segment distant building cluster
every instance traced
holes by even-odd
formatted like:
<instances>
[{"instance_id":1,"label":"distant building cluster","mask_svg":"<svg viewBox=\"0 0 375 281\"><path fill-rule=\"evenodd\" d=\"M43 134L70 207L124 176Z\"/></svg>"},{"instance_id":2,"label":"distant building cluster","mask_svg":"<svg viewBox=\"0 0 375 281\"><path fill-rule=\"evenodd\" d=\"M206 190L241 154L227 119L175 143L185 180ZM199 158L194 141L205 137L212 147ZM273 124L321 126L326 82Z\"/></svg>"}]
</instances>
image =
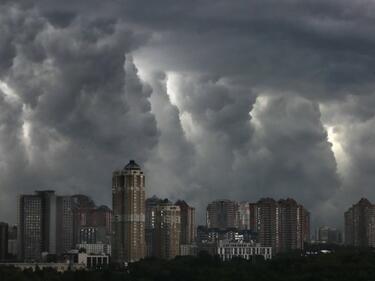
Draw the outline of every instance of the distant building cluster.
<instances>
[{"instance_id":1,"label":"distant building cluster","mask_svg":"<svg viewBox=\"0 0 375 281\"><path fill-rule=\"evenodd\" d=\"M206 228L199 228L199 243L214 243L223 239L249 242L254 241L265 247L271 247L275 254L292 250L303 249L305 243L309 242L310 234L310 214L304 207L292 199L281 200L277 201L270 198L264 198L255 203L230 201L231 200L220 200L214 201L207 206L206 223Z\"/></svg>"},{"instance_id":2,"label":"distant building cluster","mask_svg":"<svg viewBox=\"0 0 375 281\"><path fill-rule=\"evenodd\" d=\"M39 261L45 259L55 259L62 256L70 250L76 248L78 244L82 248L87 244L110 244L111 230L111 219L112 213L111 209L105 206L96 207L93 201L88 197L83 195L65 196L56 195L54 191L48 190L43 191L36 191L35 194L20 195L18 201L18 220L17 247L18 259L24 261Z\"/></svg>"},{"instance_id":3,"label":"distant building cluster","mask_svg":"<svg viewBox=\"0 0 375 281\"><path fill-rule=\"evenodd\" d=\"M338 229L327 226L322 226L317 229L316 234L316 238L315 243L326 244L334 244L338 245L342 244L343 240L342 233Z\"/></svg>"},{"instance_id":4,"label":"distant building cluster","mask_svg":"<svg viewBox=\"0 0 375 281\"><path fill-rule=\"evenodd\" d=\"M0 224L0 261L22 268L35 268L35 263L43 265L52 262L57 270L104 267L111 262L125 265L147 257L170 259L180 255L196 255L201 251L205 251L224 260L241 257L247 260L259 255L268 260L276 254L305 248L306 243L341 244L344 239L338 229L323 225L317 229L311 241L310 236L310 214L303 205L290 198L278 200L263 198L256 202L239 202L225 199L212 201L206 207L206 224L196 226L196 209L183 200L174 202L154 196L147 199L145 189L145 176L141 168L135 161L131 160L123 169L112 172L112 202L113 210L106 206L97 206L87 195L59 196L52 190L37 191L33 194L19 194L17 207L18 225ZM375 206L366 199L362 199L345 213L345 244L360 247L375 247Z\"/></svg>"}]
</instances>

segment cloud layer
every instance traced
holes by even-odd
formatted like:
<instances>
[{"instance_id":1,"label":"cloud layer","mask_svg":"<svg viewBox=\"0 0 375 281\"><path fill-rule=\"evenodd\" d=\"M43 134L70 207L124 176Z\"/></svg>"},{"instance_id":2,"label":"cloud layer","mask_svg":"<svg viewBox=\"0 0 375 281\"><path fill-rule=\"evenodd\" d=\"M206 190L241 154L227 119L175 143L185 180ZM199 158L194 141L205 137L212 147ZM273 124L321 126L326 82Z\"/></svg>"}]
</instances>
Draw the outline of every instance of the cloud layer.
<instances>
[{"instance_id":1,"label":"cloud layer","mask_svg":"<svg viewBox=\"0 0 375 281\"><path fill-rule=\"evenodd\" d=\"M362 196L374 199L375 136L374 87L374 5L372 1L271 0L253 1L135 1L65 1L63 6L59 1L19 1L1 1L0 8L0 219L15 221L14 207L17 193L52 187L61 193L88 193L101 203L110 204L111 194L110 184L111 172L134 158L144 167L147 175L147 193L175 199L182 198L197 206L202 222L204 207L209 201L219 198L255 201L264 196L296 198L312 212L314 224L330 224L341 227L344 210Z\"/></svg>"}]
</instances>

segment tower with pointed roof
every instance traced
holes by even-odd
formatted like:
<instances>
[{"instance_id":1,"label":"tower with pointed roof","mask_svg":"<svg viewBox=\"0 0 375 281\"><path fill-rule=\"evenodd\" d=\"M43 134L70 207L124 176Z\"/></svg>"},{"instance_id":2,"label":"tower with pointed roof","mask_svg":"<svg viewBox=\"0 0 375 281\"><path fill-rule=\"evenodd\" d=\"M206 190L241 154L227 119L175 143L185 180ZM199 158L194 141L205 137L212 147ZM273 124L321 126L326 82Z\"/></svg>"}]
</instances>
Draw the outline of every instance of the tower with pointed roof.
<instances>
[{"instance_id":1,"label":"tower with pointed roof","mask_svg":"<svg viewBox=\"0 0 375 281\"><path fill-rule=\"evenodd\" d=\"M145 239L145 177L141 168L134 160L131 160L122 170L114 171L112 179L113 220L112 228L113 230L112 253L112 261L119 263L127 263L137 261L145 257L146 246Z\"/></svg>"}]
</instances>

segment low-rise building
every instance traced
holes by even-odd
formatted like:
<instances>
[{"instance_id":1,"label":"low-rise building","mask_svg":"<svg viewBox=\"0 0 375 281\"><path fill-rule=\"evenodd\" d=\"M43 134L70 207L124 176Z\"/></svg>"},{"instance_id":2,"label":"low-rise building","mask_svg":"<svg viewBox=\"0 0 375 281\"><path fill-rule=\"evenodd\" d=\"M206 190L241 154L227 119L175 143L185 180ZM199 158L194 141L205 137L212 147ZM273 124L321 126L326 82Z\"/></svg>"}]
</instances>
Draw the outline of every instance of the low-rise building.
<instances>
[{"instance_id":1,"label":"low-rise building","mask_svg":"<svg viewBox=\"0 0 375 281\"><path fill-rule=\"evenodd\" d=\"M94 255L96 254L79 253L78 256L78 264L85 265L86 268L89 269L94 269L101 268L105 267L109 265L109 255L99 254Z\"/></svg>"},{"instance_id":2,"label":"low-rise building","mask_svg":"<svg viewBox=\"0 0 375 281\"><path fill-rule=\"evenodd\" d=\"M111 245L102 243L88 244L90 243L84 243L80 244L77 244L76 247L78 249L85 249L86 253L91 254L101 254L110 255L111 253Z\"/></svg>"},{"instance_id":3,"label":"low-rise building","mask_svg":"<svg viewBox=\"0 0 375 281\"><path fill-rule=\"evenodd\" d=\"M180 247L180 255L183 256L197 256L198 254L198 246L195 244L181 244Z\"/></svg>"},{"instance_id":4,"label":"low-rise building","mask_svg":"<svg viewBox=\"0 0 375 281\"><path fill-rule=\"evenodd\" d=\"M57 271L58 272L62 272L70 270L76 271L74 270L81 270L86 268L85 265L81 264L72 264L67 262L65 263L35 263L29 262L31 263L0 263L0 266L8 266L17 268L23 271L24 270L30 270L35 271L37 268L41 270L46 269L53 269Z\"/></svg>"},{"instance_id":5,"label":"low-rise building","mask_svg":"<svg viewBox=\"0 0 375 281\"><path fill-rule=\"evenodd\" d=\"M263 256L265 260L272 259L272 247L264 247L259 244L250 243L242 242L235 242L226 240L222 240L218 242L217 249L217 253L223 261L230 260L235 257L239 257L245 259L251 259L252 256Z\"/></svg>"}]
</instances>

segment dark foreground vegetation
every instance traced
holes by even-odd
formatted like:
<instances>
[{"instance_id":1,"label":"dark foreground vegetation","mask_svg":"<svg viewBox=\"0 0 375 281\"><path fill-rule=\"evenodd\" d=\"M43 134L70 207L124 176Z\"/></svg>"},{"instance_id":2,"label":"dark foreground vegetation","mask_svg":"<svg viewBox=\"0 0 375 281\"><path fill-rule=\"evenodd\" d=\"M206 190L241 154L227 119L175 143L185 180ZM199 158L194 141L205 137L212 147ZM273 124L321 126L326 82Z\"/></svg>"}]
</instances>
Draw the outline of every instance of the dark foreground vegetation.
<instances>
[{"instance_id":1,"label":"dark foreground vegetation","mask_svg":"<svg viewBox=\"0 0 375 281\"><path fill-rule=\"evenodd\" d=\"M259 259L248 261L237 259L230 262L222 262L217 258L202 254L198 258L188 257L180 257L170 261L147 259L131 265L126 271L110 268L99 271L85 271L58 273L52 270L36 271L37 272L26 271L22 272L16 269L7 267L0 267L0 281L54 281L97 281L102 280L109 281L113 280L166 281L172 280L181 281L192 281L196 280L209 281L231 281L252 280L261 281L286 280L290 281L309 280L362 281L375 280L375 253L370 251L352 250L350 251L340 251L330 254L322 254L314 256L302 257L298 254L291 254L277 257L271 261L263 261Z\"/></svg>"}]
</instances>

